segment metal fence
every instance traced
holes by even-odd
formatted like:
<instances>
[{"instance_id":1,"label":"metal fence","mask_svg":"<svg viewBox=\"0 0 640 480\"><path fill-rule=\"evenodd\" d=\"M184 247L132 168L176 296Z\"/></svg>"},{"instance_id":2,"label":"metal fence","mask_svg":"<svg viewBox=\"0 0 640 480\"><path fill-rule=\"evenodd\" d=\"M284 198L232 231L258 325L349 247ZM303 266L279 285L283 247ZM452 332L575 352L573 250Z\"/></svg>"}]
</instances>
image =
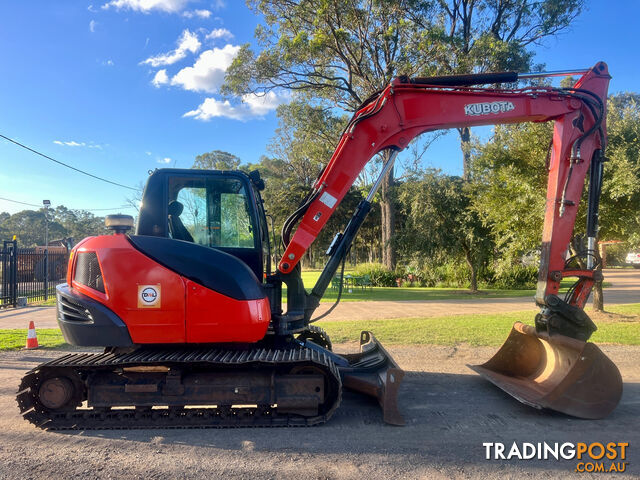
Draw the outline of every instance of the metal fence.
<instances>
[{"instance_id":1,"label":"metal fence","mask_svg":"<svg viewBox=\"0 0 640 480\"><path fill-rule=\"evenodd\" d=\"M16 306L17 300L17 280L16 276L17 272L16 265L17 245L16 241L4 241L2 251L0 251L0 290L0 307L11 306Z\"/></svg>"},{"instance_id":2,"label":"metal fence","mask_svg":"<svg viewBox=\"0 0 640 480\"><path fill-rule=\"evenodd\" d=\"M55 286L65 281L69 253L60 251L60 247L51 247L17 248L17 241L4 241L0 253L0 307L17 307L19 297L26 297L27 302L46 300L55 295Z\"/></svg>"}]
</instances>

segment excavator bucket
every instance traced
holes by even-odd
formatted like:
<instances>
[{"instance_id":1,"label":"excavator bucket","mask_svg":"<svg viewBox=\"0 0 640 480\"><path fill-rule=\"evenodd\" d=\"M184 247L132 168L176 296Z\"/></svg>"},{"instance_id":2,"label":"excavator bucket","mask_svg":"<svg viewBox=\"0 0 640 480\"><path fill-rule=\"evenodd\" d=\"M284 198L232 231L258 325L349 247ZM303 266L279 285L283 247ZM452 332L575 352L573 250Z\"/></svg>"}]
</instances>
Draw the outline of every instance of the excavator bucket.
<instances>
[{"instance_id":1,"label":"excavator bucket","mask_svg":"<svg viewBox=\"0 0 640 480\"><path fill-rule=\"evenodd\" d=\"M376 398L383 411L383 418L385 422L394 425L404 425L405 421L398 409L398 391L404 376L404 372L377 340L370 331L362 331L360 337L360 353L341 355L344 359L348 361L348 365L338 366L344 387L357 392Z\"/></svg>"},{"instance_id":2,"label":"excavator bucket","mask_svg":"<svg viewBox=\"0 0 640 480\"><path fill-rule=\"evenodd\" d=\"M481 365L467 365L473 370L521 402L539 409L546 408L581 418L590 419L598 419L606 417L617 406L622 394L622 380L618 368L595 344L560 335L549 336L545 333L537 333L534 327L517 322L506 341L497 353L487 362Z\"/></svg>"}]
</instances>

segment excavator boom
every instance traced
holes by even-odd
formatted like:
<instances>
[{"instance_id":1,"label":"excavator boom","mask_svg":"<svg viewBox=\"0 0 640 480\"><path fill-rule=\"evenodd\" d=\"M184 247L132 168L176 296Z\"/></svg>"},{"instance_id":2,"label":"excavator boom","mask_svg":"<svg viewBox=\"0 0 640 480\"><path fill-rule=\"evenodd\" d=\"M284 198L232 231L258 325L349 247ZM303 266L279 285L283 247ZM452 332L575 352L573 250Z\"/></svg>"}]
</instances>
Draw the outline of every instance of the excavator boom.
<instances>
[{"instance_id":1,"label":"excavator boom","mask_svg":"<svg viewBox=\"0 0 640 480\"><path fill-rule=\"evenodd\" d=\"M577 416L597 418L607 415L621 398L622 383L617 368L596 346L585 343L596 327L583 310L594 283L602 274L596 267L596 238L598 226L598 209L606 140L606 96L610 77L606 65L601 62L587 70L572 88L533 87L513 90L480 88L473 86L495 82L516 82L520 77L513 72L412 79L404 77L398 78L362 106L348 124L330 161L317 180L306 202L290 220L282 236L287 248L277 267L284 276L291 274L367 163L377 154L388 149L393 151L387 166L392 163L398 153L420 134L435 130L497 124L554 121L554 134L547 166L548 184L538 283L535 301L541 309L535 320L535 329L515 326L508 340L494 359L473 369L521 401L542 408L551 408ZM333 255L308 299L305 316L308 321L369 210L376 184L367 199L361 203L337 245L329 250ZM587 247L581 267L575 269L566 258L587 173L589 173L589 199L586 230ZM562 279L577 276L577 281L563 300L558 296ZM560 396L560 390L570 392L571 400L550 402L547 398ZM594 379L609 378L605 388ZM300 225L290 238L290 232L297 219ZM596 399L587 400L595 390L600 392ZM581 389L572 388L577 381Z\"/></svg>"}]
</instances>

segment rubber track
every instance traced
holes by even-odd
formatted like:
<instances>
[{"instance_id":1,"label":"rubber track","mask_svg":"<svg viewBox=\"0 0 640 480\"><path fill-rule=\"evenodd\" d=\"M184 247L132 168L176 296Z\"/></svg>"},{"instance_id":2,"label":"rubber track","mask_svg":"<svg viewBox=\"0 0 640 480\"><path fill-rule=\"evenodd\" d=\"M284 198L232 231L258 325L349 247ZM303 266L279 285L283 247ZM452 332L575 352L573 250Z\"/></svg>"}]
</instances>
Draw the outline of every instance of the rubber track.
<instances>
[{"instance_id":1,"label":"rubber track","mask_svg":"<svg viewBox=\"0 0 640 480\"><path fill-rule=\"evenodd\" d=\"M337 366L326 355L306 348L278 349L261 348L250 350L201 349L141 350L125 354L70 354L40 365L28 372L23 378L16 398L22 415L26 420L43 429L58 430L165 428L212 428L312 426L326 422L340 404L342 388ZM327 391L334 394L327 402L333 402L324 414L311 417L289 414L278 414L277 409L267 405L255 407L192 408L176 407L157 409L137 409L133 408L97 409L78 408L73 411L50 411L37 401L37 390L40 380L49 373L61 374L68 369L84 378L87 374L97 371L106 371L128 367L151 366L157 365L173 368L210 367L212 371L220 367L264 368L268 369L311 365L320 369L325 373L329 386Z\"/></svg>"},{"instance_id":2,"label":"rubber track","mask_svg":"<svg viewBox=\"0 0 640 480\"><path fill-rule=\"evenodd\" d=\"M325 343L325 345L328 350L332 350L332 343L329 336L325 330L315 325L308 325L306 331L307 332L311 332L312 336L314 334L320 337ZM302 332L303 336L305 332Z\"/></svg>"}]
</instances>

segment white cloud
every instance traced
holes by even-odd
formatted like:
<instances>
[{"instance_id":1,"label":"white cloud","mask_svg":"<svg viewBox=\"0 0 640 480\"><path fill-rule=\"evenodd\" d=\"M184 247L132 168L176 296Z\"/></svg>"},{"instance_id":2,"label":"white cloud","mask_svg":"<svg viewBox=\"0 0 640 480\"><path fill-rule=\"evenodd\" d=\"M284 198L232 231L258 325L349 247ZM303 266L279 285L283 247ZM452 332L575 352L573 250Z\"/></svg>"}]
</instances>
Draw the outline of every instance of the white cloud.
<instances>
[{"instance_id":1,"label":"white cloud","mask_svg":"<svg viewBox=\"0 0 640 480\"><path fill-rule=\"evenodd\" d=\"M212 12L208 10L204 9L195 9L197 10L184 11L182 14L183 17L188 18L192 18L197 17L205 19L209 18L211 16Z\"/></svg>"},{"instance_id":2,"label":"white cloud","mask_svg":"<svg viewBox=\"0 0 640 480\"><path fill-rule=\"evenodd\" d=\"M55 140L52 142L57 145L63 146L76 147L84 147L98 149L103 149L102 145L97 144L92 141L88 142L65 141Z\"/></svg>"},{"instance_id":3,"label":"white cloud","mask_svg":"<svg viewBox=\"0 0 640 480\"><path fill-rule=\"evenodd\" d=\"M205 36L206 41L207 40L213 40L221 38L228 39L232 39L234 36L230 31L224 28L219 28L213 30Z\"/></svg>"},{"instance_id":4,"label":"white cloud","mask_svg":"<svg viewBox=\"0 0 640 480\"><path fill-rule=\"evenodd\" d=\"M271 111L275 110L279 105L285 103L289 100L289 96L285 94L278 94L272 91L262 95L247 94L242 97L243 103L247 105L253 116L263 116Z\"/></svg>"},{"instance_id":5,"label":"white cloud","mask_svg":"<svg viewBox=\"0 0 640 480\"><path fill-rule=\"evenodd\" d=\"M89 28L90 32L94 33L97 25L97 22L95 20L91 20L89 23Z\"/></svg>"},{"instance_id":6,"label":"white cloud","mask_svg":"<svg viewBox=\"0 0 640 480\"><path fill-rule=\"evenodd\" d=\"M157 88L158 88L162 85L169 83L169 78L167 74L166 69L162 69L157 72L154 77L152 81L152 84Z\"/></svg>"},{"instance_id":7,"label":"white cloud","mask_svg":"<svg viewBox=\"0 0 640 480\"><path fill-rule=\"evenodd\" d=\"M148 13L153 10L157 10L172 13L177 13L183 10L185 7L191 0L113 0L101 6L104 9L108 9L112 7L118 10L130 10Z\"/></svg>"},{"instance_id":8,"label":"white cloud","mask_svg":"<svg viewBox=\"0 0 640 480\"><path fill-rule=\"evenodd\" d=\"M168 157L164 157L166 158L159 159L158 158L157 163L164 164L168 164L172 162L172 159Z\"/></svg>"},{"instance_id":9,"label":"white cloud","mask_svg":"<svg viewBox=\"0 0 640 480\"><path fill-rule=\"evenodd\" d=\"M234 106L227 100L221 101L214 98L206 98L202 104L196 109L185 113L182 117L192 117L199 120L206 121L216 117L224 117L242 121L262 117L271 111L275 110L277 106L287 101L288 97L284 95L279 95L274 92L270 92L262 96L258 96L250 94L242 97L242 103Z\"/></svg>"},{"instance_id":10,"label":"white cloud","mask_svg":"<svg viewBox=\"0 0 640 480\"><path fill-rule=\"evenodd\" d=\"M206 98L203 103L199 105L197 109L186 112L182 117L193 117L198 120L207 121L215 117L225 117L240 120L245 120L245 115L237 107L233 107L228 100L220 101L214 98Z\"/></svg>"},{"instance_id":11,"label":"white cloud","mask_svg":"<svg viewBox=\"0 0 640 480\"><path fill-rule=\"evenodd\" d=\"M86 146L86 143L82 142L70 141L62 141L56 140L52 143L63 146L77 147L82 146Z\"/></svg>"},{"instance_id":12,"label":"white cloud","mask_svg":"<svg viewBox=\"0 0 640 480\"><path fill-rule=\"evenodd\" d=\"M226 7L226 3L225 0L214 0L213 5L212 4L213 9L218 10L222 9Z\"/></svg>"},{"instance_id":13,"label":"white cloud","mask_svg":"<svg viewBox=\"0 0 640 480\"><path fill-rule=\"evenodd\" d=\"M240 46L235 46L229 44L222 48L216 48L204 51L199 57L193 66L181 69L171 80L171 84L179 86L186 90L214 93L218 91L224 80L225 73L240 49Z\"/></svg>"},{"instance_id":14,"label":"white cloud","mask_svg":"<svg viewBox=\"0 0 640 480\"><path fill-rule=\"evenodd\" d=\"M148 64L154 67L165 65L170 65L186 57L187 52L196 53L200 48L201 44L196 34L191 32L188 29L183 31L177 42L177 48L167 53L148 58L140 63L144 64Z\"/></svg>"},{"instance_id":15,"label":"white cloud","mask_svg":"<svg viewBox=\"0 0 640 480\"><path fill-rule=\"evenodd\" d=\"M102 67L103 66L114 66L114 62L110 59L108 59L101 62Z\"/></svg>"},{"instance_id":16,"label":"white cloud","mask_svg":"<svg viewBox=\"0 0 640 480\"><path fill-rule=\"evenodd\" d=\"M145 155L151 156L152 154L152 152L148 151L144 152L147 154Z\"/></svg>"}]
</instances>

